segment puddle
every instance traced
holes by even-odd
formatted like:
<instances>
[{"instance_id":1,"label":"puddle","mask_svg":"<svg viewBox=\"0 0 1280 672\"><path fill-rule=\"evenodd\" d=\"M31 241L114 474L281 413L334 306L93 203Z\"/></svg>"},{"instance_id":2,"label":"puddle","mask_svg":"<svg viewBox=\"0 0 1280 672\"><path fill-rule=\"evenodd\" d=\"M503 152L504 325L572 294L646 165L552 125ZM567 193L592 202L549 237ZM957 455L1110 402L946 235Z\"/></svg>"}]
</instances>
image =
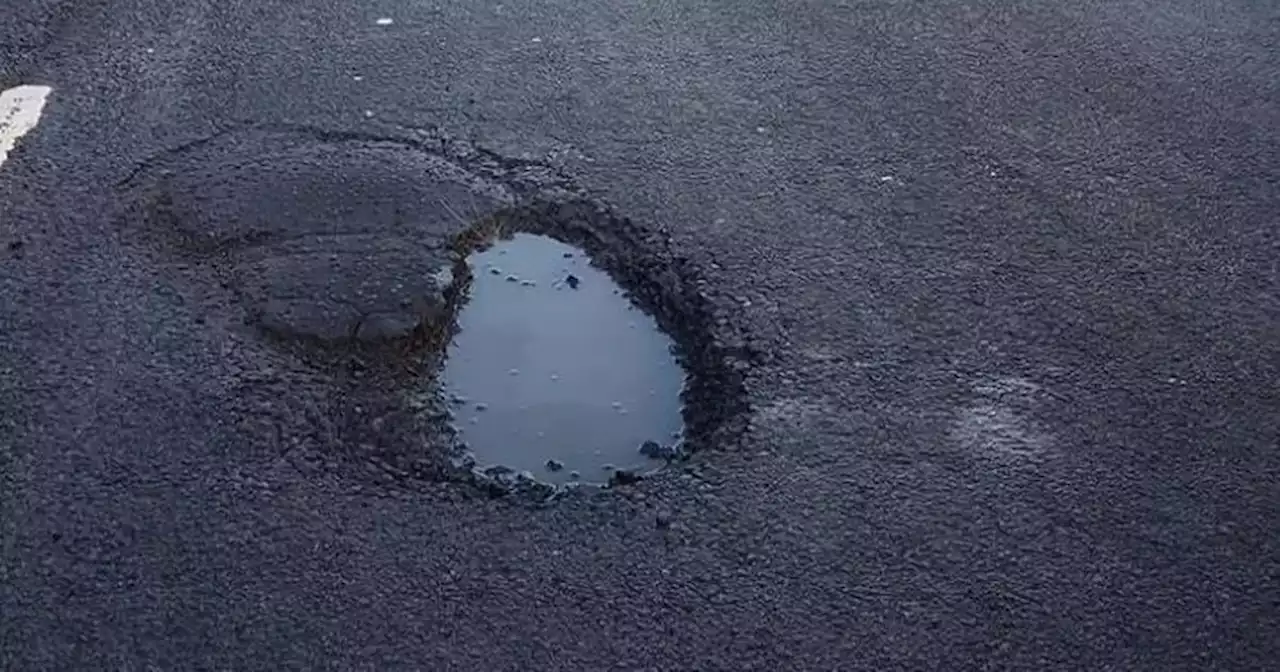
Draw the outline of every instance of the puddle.
<instances>
[{"instance_id":1,"label":"puddle","mask_svg":"<svg viewBox=\"0 0 1280 672\"><path fill-rule=\"evenodd\" d=\"M673 447L682 428L680 395L685 374L672 353L673 342L646 313L635 307L607 274L593 265L582 251L547 237L518 233L468 257L473 276L469 299L457 315L458 327L442 373L443 387L452 400L460 439L467 444L479 468L498 467L531 474L538 482L557 483L606 483L615 468L643 472L663 465L663 460L642 454L642 444L646 453Z\"/></svg>"}]
</instances>

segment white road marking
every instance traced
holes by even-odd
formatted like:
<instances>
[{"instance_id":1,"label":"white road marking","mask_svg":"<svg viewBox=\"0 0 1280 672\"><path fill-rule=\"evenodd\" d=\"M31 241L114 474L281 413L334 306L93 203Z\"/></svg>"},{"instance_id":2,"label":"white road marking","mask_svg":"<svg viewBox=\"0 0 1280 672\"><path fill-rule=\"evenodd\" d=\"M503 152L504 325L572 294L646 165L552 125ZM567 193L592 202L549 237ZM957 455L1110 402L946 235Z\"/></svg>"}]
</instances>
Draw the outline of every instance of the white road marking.
<instances>
[{"instance_id":1,"label":"white road marking","mask_svg":"<svg viewBox=\"0 0 1280 672\"><path fill-rule=\"evenodd\" d=\"M37 125L47 98L52 89L46 86L24 85L0 92L0 166L4 163L9 153L14 147L18 140Z\"/></svg>"}]
</instances>

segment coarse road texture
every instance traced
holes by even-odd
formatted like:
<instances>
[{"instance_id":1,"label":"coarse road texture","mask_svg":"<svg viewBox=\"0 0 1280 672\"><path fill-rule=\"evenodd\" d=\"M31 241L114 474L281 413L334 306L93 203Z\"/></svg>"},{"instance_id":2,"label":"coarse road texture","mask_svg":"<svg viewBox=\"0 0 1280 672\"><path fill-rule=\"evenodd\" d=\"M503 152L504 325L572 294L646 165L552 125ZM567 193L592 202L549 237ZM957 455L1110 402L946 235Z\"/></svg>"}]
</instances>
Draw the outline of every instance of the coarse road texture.
<instances>
[{"instance_id":1,"label":"coarse road texture","mask_svg":"<svg viewBox=\"0 0 1280 672\"><path fill-rule=\"evenodd\" d=\"M3 476L0 669L801 670L898 669L1271 669L1280 654L1280 391L1280 238L1280 6L1268 0L896 0L624 2L545 0L68 0L4 3L0 11L0 83L53 86L44 117L0 171L0 472ZM750 372L751 426L740 444L698 454L693 466L611 493L538 510L464 494L462 484L414 490L364 487L334 471L301 471L262 443L319 417L293 417L322 386L295 371L272 378L270 346L234 335L188 270L130 238L115 185L146 159L235 122L378 132L437 126L507 155L548 159L638 222L669 228L676 248L699 262L720 306L770 356ZM270 393L243 393L252 372Z\"/></svg>"}]
</instances>

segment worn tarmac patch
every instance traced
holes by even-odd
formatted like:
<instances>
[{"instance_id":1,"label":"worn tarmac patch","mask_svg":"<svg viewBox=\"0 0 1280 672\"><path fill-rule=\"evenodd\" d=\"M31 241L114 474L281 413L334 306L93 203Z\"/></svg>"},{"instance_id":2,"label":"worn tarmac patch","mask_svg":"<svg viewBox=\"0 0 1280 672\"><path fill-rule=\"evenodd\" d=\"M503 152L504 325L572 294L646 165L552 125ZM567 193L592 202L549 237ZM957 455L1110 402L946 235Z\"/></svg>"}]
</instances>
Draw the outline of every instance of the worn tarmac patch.
<instances>
[{"instance_id":1,"label":"worn tarmac patch","mask_svg":"<svg viewBox=\"0 0 1280 672\"><path fill-rule=\"evenodd\" d=\"M541 501L567 491L534 479L482 471L469 461L437 374L471 283L466 257L495 235L530 234L552 238L585 251L592 266L606 273L671 339L686 375L681 393L684 453L736 443L748 416L743 381L751 354L706 293L691 262L673 253L666 235L617 215L610 207L583 194L547 166L500 157L435 132L414 131L386 138L297 127L236 128L151 158L119 183L127 204L119 220L124 233L176 267L196 268L231 297L245 328L262 343L330 376L339 391L326 415L334 437L329 448L362 473L371 470L401 485L462 479L490 494L523 493ZM620 469L611 483L632 483L639 474Z\"/></svg>"},{"instance_id":2,"label":"worn tarmac patch","mask_svg":"<svg viewBox=\"0 0 1280 672\"><path fill-rule=\"evenodd\" d=\"M1016 375L982 379L972 384L973 398L970 403L957 410L951 429L951 437L966 453L1001 462L1015 464L1037 464L1052 456L1057 441L1035 419L1034 410L1051 399L1040 386Z\"/></svg>"},{"instance_id":3,"label":"worn tarmac patch","mask_svg":"<svg viewBox=\"0 0 1280 672\"><path fill-rule=\"evenodd\" d=\"M471 219L513 202L508 190L477 179L443 158L396 143L371 140L325 142L294 134L256 132L230 136L181 155L175 166L166 166L150 186L143 231L166 243L174 252L216 264L230 289L236 293L250 322L271 338L316 346L371 345L409 340L417 330L440 331L449 321L445 295L449 281L440 274L451 265L451 240Z\"/></svg>"}]
</instances>

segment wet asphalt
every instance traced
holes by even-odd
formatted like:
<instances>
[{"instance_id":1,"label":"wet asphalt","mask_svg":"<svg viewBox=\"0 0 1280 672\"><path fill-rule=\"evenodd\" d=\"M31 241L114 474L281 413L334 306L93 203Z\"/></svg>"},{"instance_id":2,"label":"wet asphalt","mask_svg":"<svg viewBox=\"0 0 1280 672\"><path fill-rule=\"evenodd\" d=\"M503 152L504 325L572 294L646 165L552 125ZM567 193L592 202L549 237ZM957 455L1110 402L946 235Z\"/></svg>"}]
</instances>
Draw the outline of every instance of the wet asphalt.
<instances>
[{"instance_id":1,"label":"wet asphalt","mask_svg":"<svg viewBox=\"0 0 1280 672\"><path fill-rule=\"evenodd\" d=\"M974 2L660 3L53 0L0 7L0 84L44 83L55 87L40 125L0 169L0 665L1 669L457 669L461 670L1268 669L1277 658L1280 557L1280 240L1280 15L1273 3L1244 0ZM367 484L348 462L303 469L275 444L328 427L329 383L236 327L237 308L199 270L134 236L116 185L143 162L232 125L286 124L375 134L438 127L503 155L553 164L636 222L668 229L673 248L696 262L721 316L762 354L748 373L749 424L741 439L636 485L535 510L443 482L412 489Z\"/></svg>"}]
</instances>

